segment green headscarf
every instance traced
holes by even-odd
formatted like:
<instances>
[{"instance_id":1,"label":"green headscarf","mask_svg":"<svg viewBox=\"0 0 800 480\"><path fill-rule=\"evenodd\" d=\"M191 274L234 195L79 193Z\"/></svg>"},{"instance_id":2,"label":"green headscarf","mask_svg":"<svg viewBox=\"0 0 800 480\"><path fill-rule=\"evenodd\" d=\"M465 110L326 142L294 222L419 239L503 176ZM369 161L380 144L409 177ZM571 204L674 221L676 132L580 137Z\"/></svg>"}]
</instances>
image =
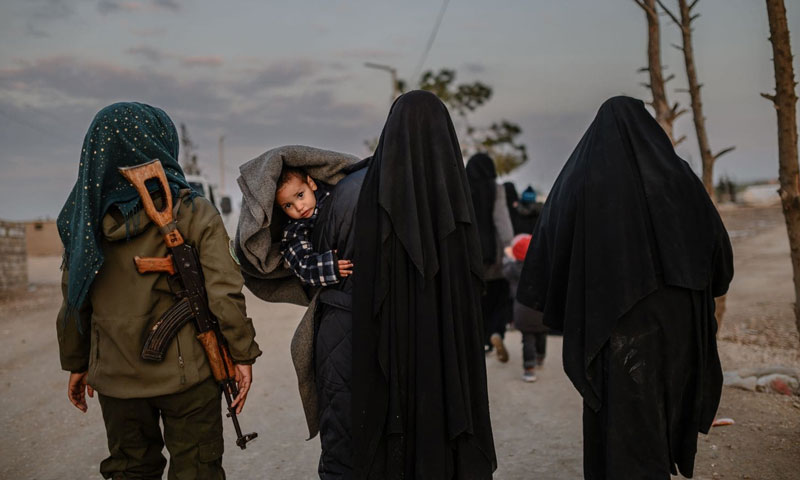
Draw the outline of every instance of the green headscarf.
<instances>
[{"instance_id":1,"label":"green headscarf","mask_svg":"<svg viewBox=\"0 0 800 480\"><path fill-rule=\"evenodd\" d=\"M116 103L104 108L97 113L84 139L77 181L58 217L57 226L64 248L64 266L68 271L67 312L74 313L83 304L93 281L105 259L98 241L102 232L102 219L112 206L117 207L128 222L140 208L140 198L133 186L118 172L118 167L138 165L156 158L162 162L174 199L181 188L191 188L186 181L178 160L179 139L174 124L165 112L149 105L137 103Z\"/></svg>"}]
</instances>

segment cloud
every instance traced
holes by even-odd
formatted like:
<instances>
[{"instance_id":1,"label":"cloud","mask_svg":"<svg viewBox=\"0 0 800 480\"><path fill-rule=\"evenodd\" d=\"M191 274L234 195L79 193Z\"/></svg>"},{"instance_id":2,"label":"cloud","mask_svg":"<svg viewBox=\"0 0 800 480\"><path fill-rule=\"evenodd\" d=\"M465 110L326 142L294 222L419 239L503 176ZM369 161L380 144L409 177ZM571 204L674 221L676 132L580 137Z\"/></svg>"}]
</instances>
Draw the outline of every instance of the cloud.
<instances>
[{"instance_id":1,"label":"cloud","mask_svg":"<svg viewBox=\"0 0 800 480\"><path fill-rule=\"evenodd\" d=\"M180 3L175 0L152 0L146 3L139 1L102 0L97 4L97 11L103 15L119 13L125 13L138 12L152 10L167 10L176 12L181 9Z\"/></svg>"},{"instance_id":2,"label":"cloud","mask_svg":"<svg viewBox=\"0 0 800 480\"><path fill-rule=\"evenodd\" d=\"M65 0L29 0L25 5L29 18L25 23L25 34L34 38L48 38L52 36L44 25L54 21L62 20L71 16L75 13L74 6Z\"/></svg>"},{"instance_id":3,"label":"cloud","mask_svg":"<svg viewBox=\"0 0 800 480\"><path fill-rule=\"evenodd\" d=\"M478 74L486 72L487 68L483 64L471 62L463 63L463 70L468 73L473 74Z\"/></svg>"},{"instance_id":4,"label":"cloud","mask_svg":"<svg viewBox=\"0 0 800 480\"><path fill-rule=\"evenodd\" d=\"M128 54L141 57L153 63L159 63L165 60L170 59L178 60L183 66L190 67L218 67L222 65L223 61L222 57L216 56L183 56L162 50L152 46L146 45L138 45L124 50Z\"/></svg>"},{"instance_id":5,"label":"cloud","mask_svg":"<svg viewBox=\"0 0 800 480\"><path fill-rule=\"evenodd\" d=\"M36 38L48 38L52 36L46 31L38 27L31 21L26 21L26 35Z\"/></svg>"},{"instance_id":6,"label":"cloud","mask_svg":"<svg viewBox=\"0 0 800 480\"><path fill-rule=\"evenodd\" d=\"M98 12L103 15L107 15L112 13L141 11L144 6L138 2L126 2L115 0L99 0L97 7Z\"/></svg>"},{"instance_id":7,"label":"cloud","mask_svg":"<svg viewBox=\"0 0 800 480\"><path fill-rule=\"evenodd\" d=\"M191 67L220 67L223 63L223 59L218 56L189 56L182 59L181 62L184 66Z\"/></svg>"},{"instance_id":8,"label":"cloud","mask_svg":"<svg viewBox=\"0 0 800 480\"><path fill-rule=\"evenodd\" d=\"M32 18L43 20L53 20L62 19L71 16L75 11L74 6L70 4L67 0L35 0L30 2L30 4L33 8Z\"/></svg>"},{"instance_id":9,"label":"cloud","mask_svg":"<svg viewBox=\"0 0 800 480\"><path fill-rule=\"evenodd\" d=\"M223 108L228 101L221 92L217 84L196 77L178 78L165 74L144 69L132 69L105 62L87 61L70 56L53 56L16 67L0 69L0 89L8 90L14 95L40 95L49 94L72 100L86 100L109 103L121 100L137 100L173 108L183 108L207 111Z\"/></svg>"},{"instance_id":10,"label":"cloud","mask_svg":"<svg viewBox=\"0 0 800 480\"><path fill-rule=\"evenodd\" d=\"M124 52L129 54L143 57L148 60L152 62L157 63L161 62L169 54L167 54L151 46L142 45L129 48Z\"/></svg>"},{"instance_id":11,"label":"cloud","mask_svg":"<svg viewBox=\"0 0 800 480\"><path fill-rule=\"evenodd\" d=\"M179 2L175 0L154 0L154 5L161 8L170 10L177 11L181 9Z\"/></svg>"},{"instance_id":12,"label":"cloud","mask_svg":"<svg viewBox=\"0 0 800 480\"><path fill-rule=\"evenodd\" d=\"M168 32L168 29L164 27L147 27L143 28L132 28L129 30L133 35L143 37L147 37L162 36Z\"/></svg>"},{"instance_id":13,"label":"cloud","mask_svg":"<svg viewBox=\"0 0 800 480\"><path fill-rule=\"evenodd\" d=\"M255 94L269 88L282 87L289 86L302 79L311 76L319 70L318 65L308 60L288 60L275 62L264 68L254 72L252 78L242 82L238 89L239 92L247 95Z\"/></svg>"},{"instance_id":14,"label":"cloud","mask_svg":"<svg viewBox=\"0 0 800 480\"><path fill-rule=\"evenodd\" d=\"M343 58L351 58L367 60L399 58L401 55L399 52L391 50L374 48L355 48L351 49L345 49L334 53L334 55Z\"/></svg>"}]
</instances>

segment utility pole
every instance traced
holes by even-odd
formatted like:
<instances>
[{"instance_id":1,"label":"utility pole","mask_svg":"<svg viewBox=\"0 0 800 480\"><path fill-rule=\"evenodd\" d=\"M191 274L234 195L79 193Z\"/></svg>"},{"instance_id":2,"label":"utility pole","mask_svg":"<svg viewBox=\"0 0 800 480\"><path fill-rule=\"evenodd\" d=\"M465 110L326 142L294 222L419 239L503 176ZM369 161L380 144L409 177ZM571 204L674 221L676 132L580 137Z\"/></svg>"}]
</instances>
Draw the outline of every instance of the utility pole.
<instances>
[{"instance_id":1,"label":"utility pole","mask_svg":"<svg viewBox=\"0 0 800 480\"><path fill-rule=\"evenodd\" d=\"M220 173L220 184L219 186L220 190L220 194L224 194L226 190L225 185L225 170L223 149L224 135L220 135L218 143L218 153Z\"/></svg>"},{"instance_id":2,"label":"utility pole","mask_svg":"<svg viewBox=\"0 0 800 480\"><path fill-rule=\"evenodd\" d=\"M370 68L381 70L389 72L391 76L392 88L392 92L391 103L399 96L400 92L398 86L397 72L396 68L392 67L388 65L380 64L369 62L365 62L364 65L365 67Z\"/></svg>"}]
</instances>

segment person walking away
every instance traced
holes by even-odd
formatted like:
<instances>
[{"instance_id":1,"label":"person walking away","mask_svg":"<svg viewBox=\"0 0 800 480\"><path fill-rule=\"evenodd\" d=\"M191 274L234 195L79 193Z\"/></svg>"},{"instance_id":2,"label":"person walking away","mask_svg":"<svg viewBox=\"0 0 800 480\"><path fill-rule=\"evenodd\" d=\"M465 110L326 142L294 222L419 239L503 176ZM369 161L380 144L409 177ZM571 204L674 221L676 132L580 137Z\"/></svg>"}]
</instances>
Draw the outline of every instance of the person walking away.
<instances>
[{"instance_id":1,"label":"person walking away","mask_svg":"<svg viewBox=\"0 0 800 480\"><path fill-rule=\"evenodd\" d=\"M506 326L511 320L513 306L508 282L503 275L503 249L513 239L513 230L506 202L504 187L496 183L497 176L494 162L486 153L479 153L472 156L467 163L466 168L473 206L475 212L484 268L485 289L481 298L482 304L485 334L485 342L487 351L495 350L499 361L506 363L509 358L504 342Z\"/></svg>"},{"instance_id":2,"label":"person walking away","mask_svg":"<svg viewBox=\"0 0 800 480\"><path fill-rule=\"evenodd\" d=\"M232 254L222 219L213 204L191 190L178 163L178 135L170 118L162 110L141 103L117 103L104 108L96 115L84 139L77 180L56 222L65 249L62 282L63 302L56 323L62 369L70 372L67 394L72 404L85 413L88 409L86 397L98 393L108 441L109 456L99 464L102 477L160 479L167 462L161 451L165 443L170 455L168 478L223 479L222 456L224 449L219 388L212 375L203 347L199 344L192 321L182 325L160 362L141 359L143 335L176 302L166 275L138 273L133 257L165 257L168 251L161 234L146 215L138 193L117 168L139 165L157 158L163 166L174 203L173 214L178 228L186 243L196 247L203 271L210 311L217 318L233 359L239 393L232 406L241 413L252 381L252 364L260 354L251 319L247 317L239 268ZM165 198L154 193L156 208L163 208Z\"/></svg>"},{"instance_id":3,"label":"person walking away","mask_svg":"<svg viewBox=\"0 0 800 480\"><path fill-rule=\"evenodd\" d=\"M504 268L504 273L510 284L511 295L514 299L513 312L513 325L522 333L523 380L527 382L536 382L535 370L543 365L546 353L548 328L543 324L543 314L516 300L516 296L520 275L523 267L525 256L532 238L530 234L520 234L515 236L512 244L505 249Z\"/></svg>"},{"instance_id":4,"label":"person walking away","mask_svg":"<svg viewBox=\"0 0 800 480\"><path fill-rule=\"evenodd\" d=\"M627 97L615 97L605 102L565 165L551 191L532 238L516 295L520 302L544 313L544 325L563 331L563 359L565 372L583 398L584 475L585 479L670 479L670 475L692 476L698 433L708 433L720 399L723 378L716 343L715 298L726 293L733 275L733 256L728 234L703 185L687 163L678 156L664 131L647 111L642 101Z\"/></svg>"}]
</instances>

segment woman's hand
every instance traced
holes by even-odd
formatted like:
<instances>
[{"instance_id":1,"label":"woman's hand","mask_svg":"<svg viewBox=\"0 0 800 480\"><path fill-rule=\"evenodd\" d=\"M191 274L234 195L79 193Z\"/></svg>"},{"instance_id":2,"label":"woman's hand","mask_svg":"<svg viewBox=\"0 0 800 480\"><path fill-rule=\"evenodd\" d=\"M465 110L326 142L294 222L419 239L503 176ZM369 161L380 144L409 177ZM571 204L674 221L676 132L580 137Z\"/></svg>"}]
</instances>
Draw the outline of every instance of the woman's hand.
<instances>
[{"instance_id":1,"label":"woman's hand","mask_svg":"<svg viewBox=\"0 0 800 480\"><path fill-rule=\"evenodd\" d=\"M352 274L353 272L353 264L351 260L338 260L338 268L340 276L344 278Z\"/></svg>"}]
</instances>

